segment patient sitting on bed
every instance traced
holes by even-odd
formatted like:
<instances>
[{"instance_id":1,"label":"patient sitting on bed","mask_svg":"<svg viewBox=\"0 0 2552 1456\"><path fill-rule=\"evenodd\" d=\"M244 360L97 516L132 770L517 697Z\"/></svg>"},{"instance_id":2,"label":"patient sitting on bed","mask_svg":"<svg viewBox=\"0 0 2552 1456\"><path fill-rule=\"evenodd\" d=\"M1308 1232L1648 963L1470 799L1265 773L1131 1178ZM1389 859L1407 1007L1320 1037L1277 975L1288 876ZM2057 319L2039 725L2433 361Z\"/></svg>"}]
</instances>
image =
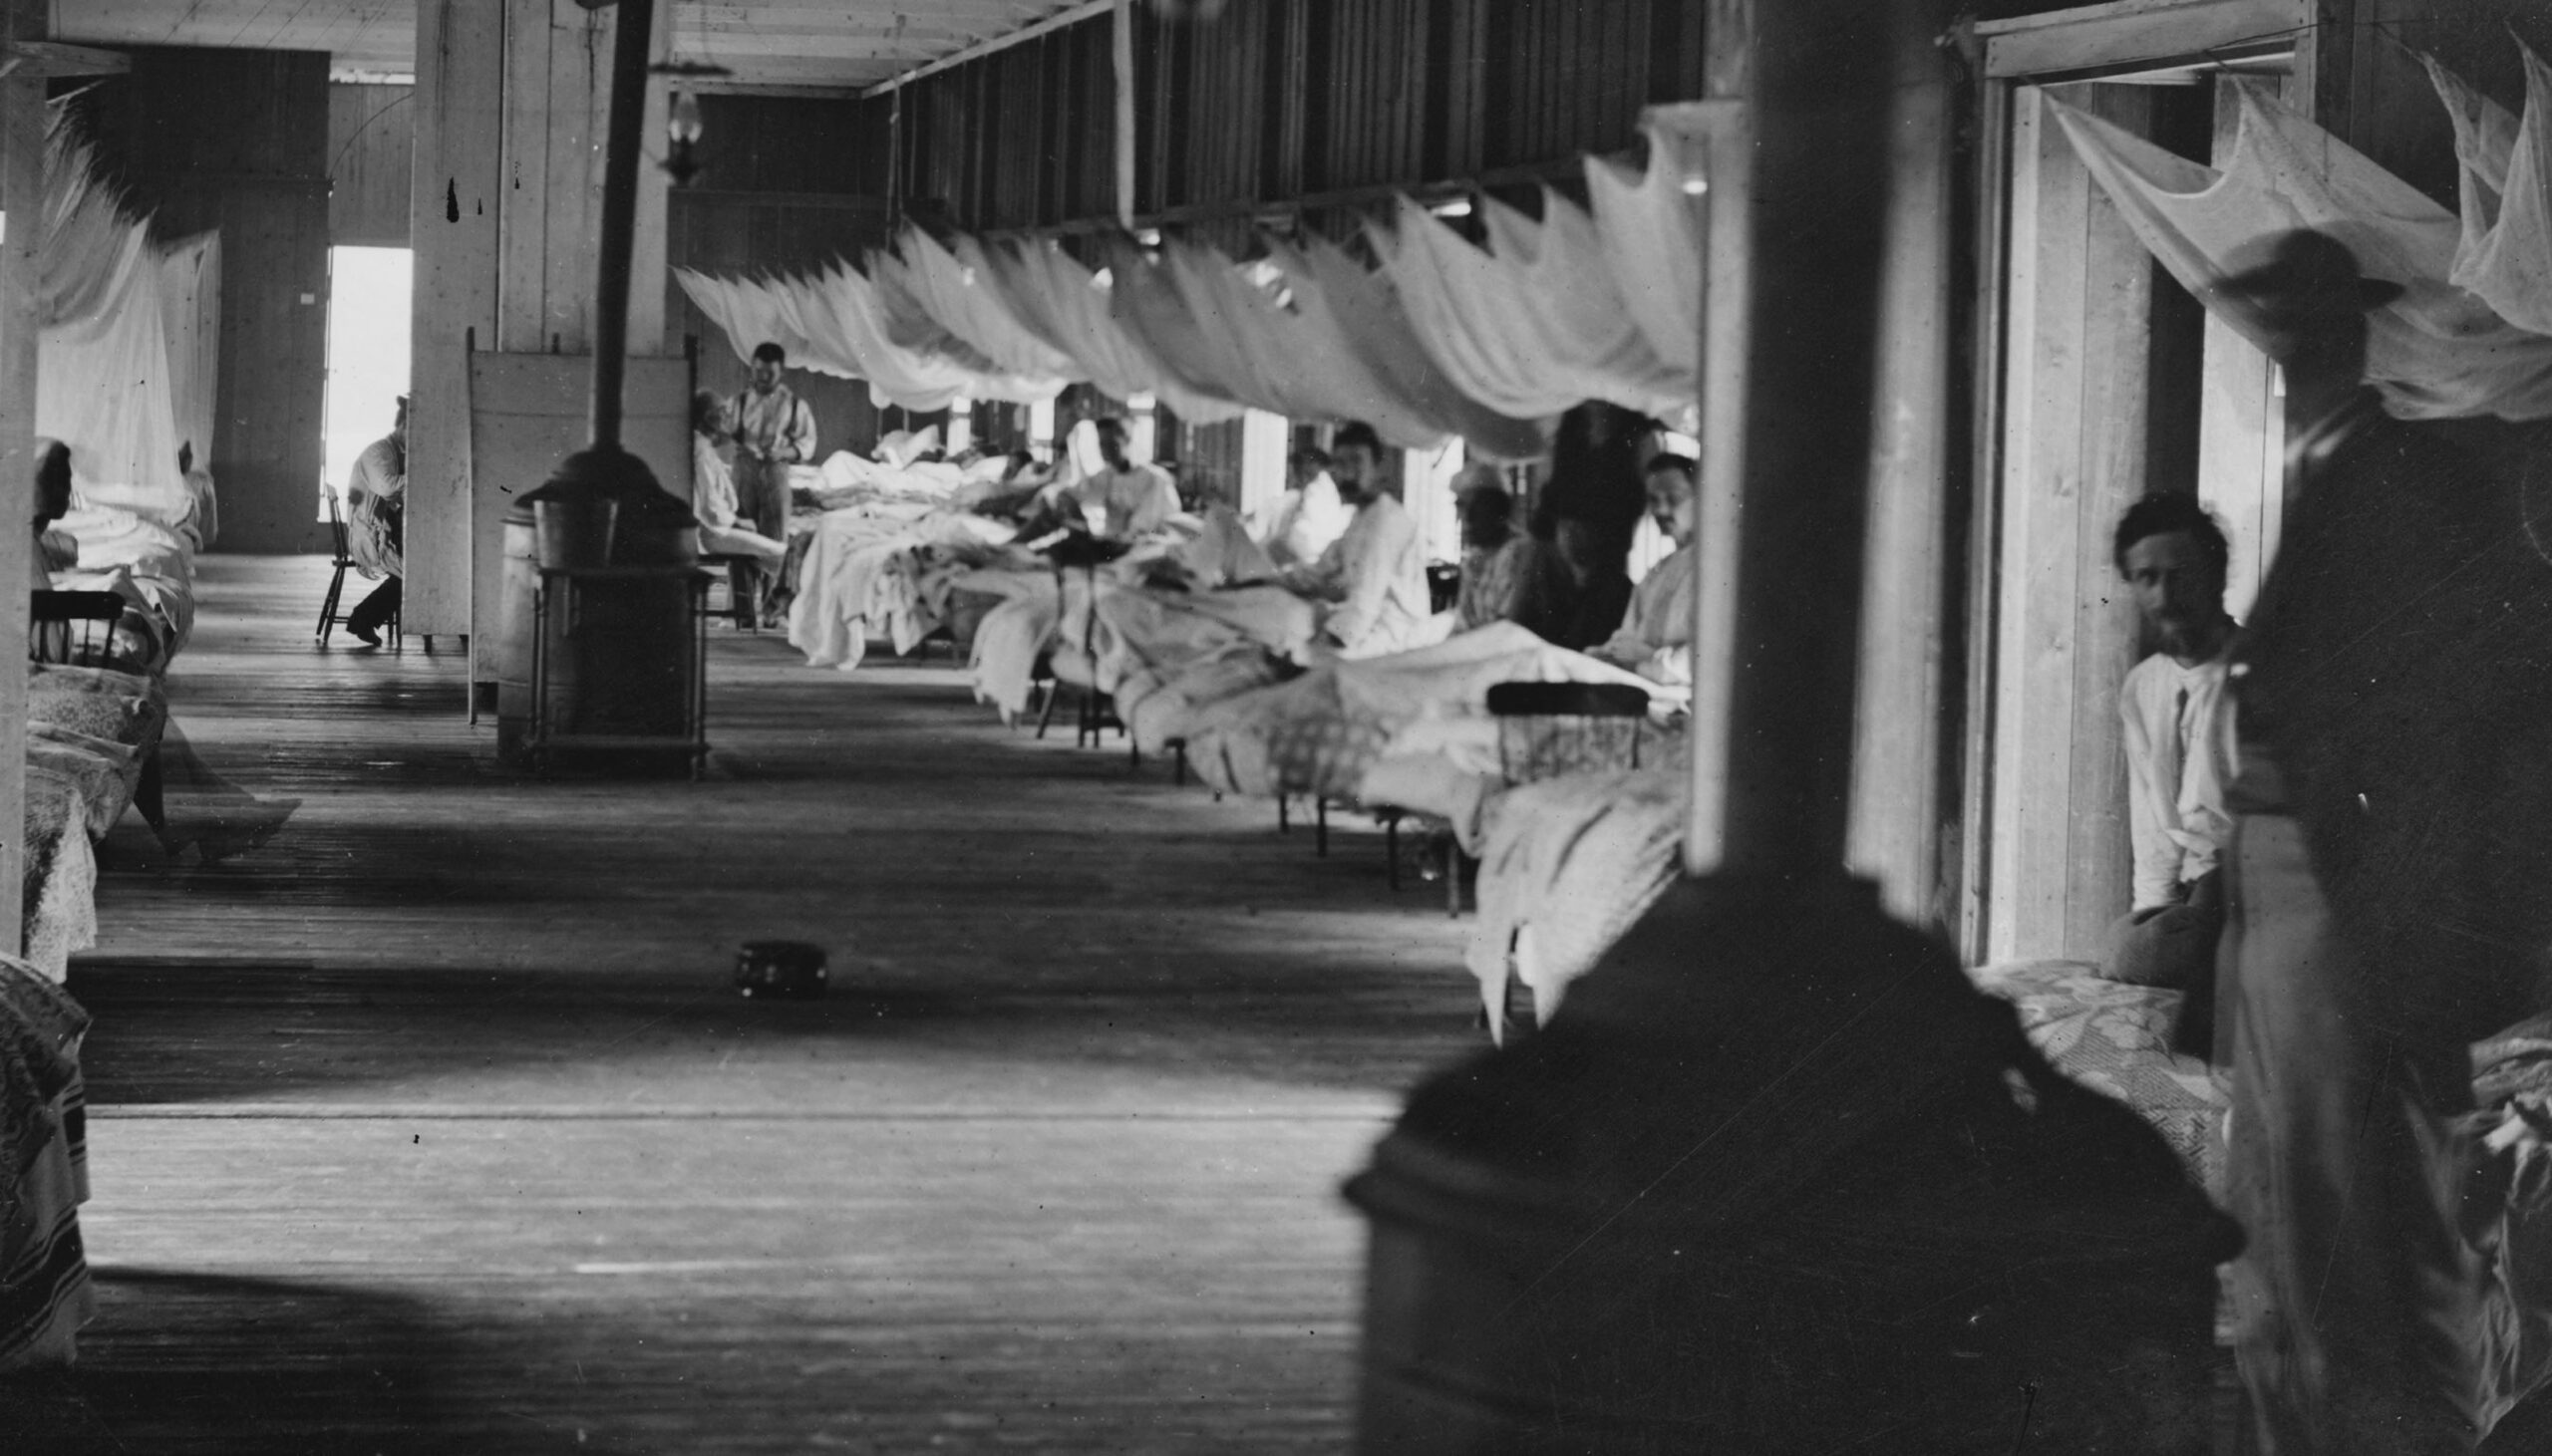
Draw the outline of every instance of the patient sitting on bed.
<instances>
[{"instance_id":1,"label":"patient sitting on bed","mask_svg":"<svg viewBox=\"0 0 2552 1456\"><path fill-rule=\"evenodd\" d=\"M1340 428L1332 442L1332 473L1341 499L1355 511L1347 528L1311 567L1288 570L1285 583L1304 595L1334 604L1325 617L1323 630L1345 658L1374 657L1423 645L1430 629L1432 605L1416 523L1380 480L1381 439L1369 424L1354 421Z\"/></svg>"},{"instance_id":2,"label":"patient sitting on bed","mask_svg":"<svg viewBox=\"0 0 2552 1456\"><path fill-rule=\"evenodd\" d=\"M1619 629L1590 653L1660 682L1689 683L1698 573L1698 502L1696 461L1679 453L1661 453L1651 458L1644 471L1648 505L1653 519L1677 548L1639 581Z\"/></svg>"}]
</instances>

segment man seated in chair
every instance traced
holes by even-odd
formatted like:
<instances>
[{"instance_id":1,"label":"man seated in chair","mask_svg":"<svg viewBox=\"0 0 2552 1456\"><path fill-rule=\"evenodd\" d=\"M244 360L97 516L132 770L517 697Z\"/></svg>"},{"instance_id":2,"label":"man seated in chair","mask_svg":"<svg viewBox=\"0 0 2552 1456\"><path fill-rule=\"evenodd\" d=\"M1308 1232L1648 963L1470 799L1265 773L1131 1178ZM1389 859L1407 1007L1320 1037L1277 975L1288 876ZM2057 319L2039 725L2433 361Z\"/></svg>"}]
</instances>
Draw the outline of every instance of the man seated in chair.
<instances>
[{"instance_id":1,"label":"man seated in chair","mask_svg":"<svg viewBox=\"0 0 2552 1456\"><path fill-rule=\"evenodd\" d=\"M2237 626L2222 606L2230 549L2223 531L2193 494L2155 492L2129 506L2114 532L2114 559L2155 651L2128 672L2118 703L2127 762L2133 897L2130 912L2113 926L2101 973L2116 981L2184 990L2201 1025L2212 997L2216 951L2226 921L2219 861L2233 824L2226 797L2235 772L2227 680L2228 654Z\"/></svg>"},{"instance_id":2,"label":"man seated in chair","mask_svg":"<svg viewBox=\"0 0 2552 1456\"><path fill-rule=\"evenodd\" d=\"M410 400L404 395L398 401L393 431L367 447L358 457L347 485L349 551L359 568L384 579L347 617L349 633L369 647L381 646L381 632L397 614L402 600L405 439Z\"/></svg>"}]
</instances>

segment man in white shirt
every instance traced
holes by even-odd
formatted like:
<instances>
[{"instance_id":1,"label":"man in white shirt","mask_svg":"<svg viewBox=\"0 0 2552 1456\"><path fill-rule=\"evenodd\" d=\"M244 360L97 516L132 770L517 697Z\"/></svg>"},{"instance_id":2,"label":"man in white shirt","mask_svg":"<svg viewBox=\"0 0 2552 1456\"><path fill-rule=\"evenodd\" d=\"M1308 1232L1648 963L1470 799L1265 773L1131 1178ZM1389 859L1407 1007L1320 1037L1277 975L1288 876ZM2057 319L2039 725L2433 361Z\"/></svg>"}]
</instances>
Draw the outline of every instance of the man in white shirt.
<instances>
[{"instance_id":1,"label":"man in white shirt","mask_svg":"<svg viewBox=\"0 0 2552 1456\"><path fill-rule=\"evenodd\" d=\"M1121 417L1108 417L1095 422L1096 435L1103 462L1101 467L1065 489L1079 503L1095 535L1126 542L1159 528L1181 508L1178 496L1169 474L1154 464L1131 462L1127 454L1128 425Z\"/></svg>"},{"instance_id":2,"label":"man in white shirt","mask_svg":"<svg viewBox=\"0 0 2552 1456\"><path fill-rule=\"evenodd\" d=\"M1289 455L1285 493L1260 508L1249 521L1249 532L1279 567L1315 563L1346 528L1352 516L1329 472L1330 457L1324 450L1308 446Z\"/></svg>"},{"instance_id":3,"label":"man in white shirt","mask_svg":"<svg viewBox=\"0 0 2552 1456\"><path fill-rule=\"evenodd\" d=\"M356 459L346 490L349 550L361 570L384 579L345 619L350 634L368 646L381 646L381 632L398 612L403 590L405 439L410 400L401 396L391 434L368 446Z\"/></svg>"},{"instance_id":4,"label":"man in white shirt","mask_svg":"<svg viewBox=\"0 0 2552 1456\"><path fill-rule=\"evenodd\" d=\"M2156 493L2137 501L2121 518L2114 537L2115 560L2157 651L2129 671L2118 700L2127 762L2133 897L2131 912L2113 927L2103 973L2114 980L2186 990L2211 1002L2216 949L2225 921L2219 862L2233 826L2226 795L2234 775L2234 747L2227 683L2227 653L2236 625L2222 607L2229 551L2224 532L2192 494Z\"/></svg>"},{"instance_id":5,"label":"man in white shirt","mask_svg":"<svg viewBox=\"0 0 2552 1456\"><path fill-rule=\"evenodd\" d=\"M786 543L790 506L788 466L812 460L817 447L817 432L810 408L782 382L786 369L786 351L776 342L763 342L754 350L749 388L735 397L730 409L735 454L732 472L736 519L773 541ZM760 608L768 615L776 609L773 584L766 579L760 586Z\"/></svg>"},{"instance_id":6,"label":"man in white shirt","mask_svg":"<svg viewBox=\"0 0 2552 1456\"><path fill-rule=\"evenodd\" d=\"M782 382L786 369L786 351L776 343L764 342L754 352L749 388L735 397L732 408L736 459L733 472L739 518L750 521L758 532L775 540L785 540L789 503L787 465L811 461L817 447L817 430L809 407Z\"/></svg>"},{"instance_id":7,"label":"man in white shirt","mask_svg":"<svg viewBox=\"0 0 2552 1456\"><path fill-rule=\"evenodd\" d=\"M1648 505L1653 519L1677 548L1639 581L1620 629L1591 654L1659 682L1688 684L1698 577L1698 494L1696 461L1680 453L1664 452L1652 457L1644 471Z\"/></svg>"},{"instance_id":8,"label":"man in white shirt","mask_svg":"<svg viewBox=\"0 0 2552 1456\"><path fill-rule=\"evenodd\" d=\"M1331 445L1331 468L1340 499L1355 511L1350 524L1313 566L1288 572L1289 583L1306 594L1334 604L1324 618L1323 632L1346 658L1374 657L1417 646L1433 612L1417 525L1395 497L1382 488L1379 472L1383 446L1371 426L1352 421L1339 429Z\"/></svg>"}]
</instances>

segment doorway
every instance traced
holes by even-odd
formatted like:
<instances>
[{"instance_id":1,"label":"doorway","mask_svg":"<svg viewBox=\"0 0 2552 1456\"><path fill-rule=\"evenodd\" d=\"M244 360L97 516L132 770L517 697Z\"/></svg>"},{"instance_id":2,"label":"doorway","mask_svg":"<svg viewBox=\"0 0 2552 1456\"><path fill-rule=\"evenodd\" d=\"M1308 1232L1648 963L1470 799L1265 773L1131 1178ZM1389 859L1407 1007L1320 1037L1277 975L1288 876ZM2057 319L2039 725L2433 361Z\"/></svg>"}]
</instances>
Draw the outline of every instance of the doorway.
<instances>
[{"instance_id":1,"label":"doorway","mask_svg":"<svg viewBox=\"0 0 2552 1456\"><path fill-rule=\"evenodd\" d=\"M2111 555L2114 525L2127 506L2148 491L2194 492L2220 518L2233 544L2227 610L2244 615L2277 539L2282 432L2274 367L2158 267L2082 164L2053 113L2059 103L2090 114L2188 158L2220 166L2237 141L2238 105L2221 66L2121 66L2094 81L2010 81L2002 114L2008 229L2001 267L2002 350L1990 795L1983 960L2097 959L2108 927L2131 900L2124 752L2115 700L2121 680L2148 647ZM2253 57L2244 71L2279 75L2279 58Z\"/></svg>"},{"instance_id":2,"label":"doorway","mask_svg":"<svg viewBox=\"0 0 2552 1456\"><path fill-rule=\"evenodd\" d=\"M401 247L339 246L330 248L330 286L327 317L323 475L313 502L318 520L326 518L326 499L333 490L341 499L358 455L392 429L398 399L409 392L413 252Z\"/></svg>"}]
</instances>

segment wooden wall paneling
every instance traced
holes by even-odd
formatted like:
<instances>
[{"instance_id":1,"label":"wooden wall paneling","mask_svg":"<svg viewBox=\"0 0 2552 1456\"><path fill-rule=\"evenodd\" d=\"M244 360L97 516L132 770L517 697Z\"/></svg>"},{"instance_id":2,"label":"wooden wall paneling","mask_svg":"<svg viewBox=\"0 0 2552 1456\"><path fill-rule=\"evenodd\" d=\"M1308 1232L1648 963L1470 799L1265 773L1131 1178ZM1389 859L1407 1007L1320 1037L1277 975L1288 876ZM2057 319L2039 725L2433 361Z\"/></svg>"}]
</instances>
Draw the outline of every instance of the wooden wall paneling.
<instances>
[{"instance_id":1,"label":"wooden wall paneling","mask_svg":"<svg viewBox=\"0 0 2552 1456\"><path fill-rule=\"evenodd\" d=\"M2041 91L2024 88L2016 98L2012 298L2005 481L2004 637L1997 725L1994 957L2096 958L2110 922L2127 908L2131 874L2116 691L2137 653L2137 621L2110 558L2109 535L2118 513L2147 487L2145 363L2149 356L2153 276L2150 260L2045 116ZM2151 95L2146 88L2078 85L2053 93L2138 132L2149 130Z\"/></svg>"},{"instance_id":2,"label":"wooden wall paneling","mask_svg":"<svg viewBox=\"0 0 2552 1456\"><path fill-rule=\"evenodd\" d=\"M1989 958L1996 961L2063 956L2074 687L2072 635L2078 597L2082 388L2083 242L2091 184L2035 88L2024 88L2014 97L2010 292L2005 467L2004 606L1995 726L1995 844Z\"/></svg>"},{"instance_id":3,"label":"wooden wall paneling","mask_svg":"<svg viewBox=\"0 0 2552 1456\"><path fill-rule=\"evenodd\" d=\"M1526 103L1515 54L1521 30L1516 6L1484 0L1475 12L1479 22L1480 88L1479 165L1484 168L1505 164L1518 150L1519 120Z\"/></svg>"},{"instance_id":4,"label":"wooden wall paneling","mask_svg":"<svg viewBox=\"0 0 2552 1456\"><path fill-rule=\"evenodd\" d=\"M208 462L223 489L224 551L289 552L319 549L316 491L322 468L329 219L330 102L325 54L195 50L142 47L131 50L133 71L99 85L80 106L104 174L119 182L161 239L220 228L225 252L216 426Z\"/></svg>"},{"instance_id":5,"label":"wooden wall paneling","mask_svg":"<svg viewBox=\"0 0 2552 1456\"><path fill-rule=\"evenodd\" d=\"M1428 63L1433 43L1431 6L1425 0L1393 0L1402 16L1402 41L1397 58L1401 94L1395 110L1398 117L1395 172L1375 179L1382 182L1404 177L1440 177L1442 172L1430 170L1426 120L1436 108L1434 75Z\"/></svg>"},{"instance_id":6,"label":"wooden wall paneling","mask_svg":"<svg viewBox=\"0 0 2552 1456\"><path fill-rule=\"evenodd\" d=\"M1264 7L1267 19L1266 93L1276 113L1275 123L1266 132L1263 196L1276 197L1299 194L1304 188L1303 152L1306 120L1316 101L1309 93L1306 59L1308 5L1302 0L1272 0Z\"/></svg>"},{"instance_id":7,"label":"wooden wall paneling","mask_svg":"<svg viewBox=\"0 0 2552 1456\"><path fill-rule=\"evenodd\" d=\"M1294 190L1298 193L1315 192L1331 185L1329 150L1341 104L1339 61L1332 48L1334 11L1340 0L1299 0L1303 20L1298 45L1301 61L1296 94L1302 98L1302 120Z\"/></svg>"},{"instance_id":8,"label":"wooden wall paneling","mask_svg":"<svg viewBox=\"0 0 2552 1456\"><path fill-rule=\"evenodd\" d=\"M330 237L336 245L406 247L409 240L409 212L415 115L413 86L330 83L328 127Z\"/></svg>"},{"instance_id":9,"label":"wooden wall paneling","mask_svg":"<svg viewBox=\"0 0 2552 1456\"><path fill-rule=\"evenodd\" d=\"M1560 92L1566 99L1566 135L1573 137L1592 135L1600 130L1606 110L1606 92L1616 78L1606 75L1606 63L1612 59L1608 46L1607 23L1621 0L1594 0L1568 10L1569 44L1563 56L1555 59Z\"/></svg>"},{"instance_id":10,"label":"wooden wall paneling","mask_svg":"<svg viewBox=\"0 0 2552 1456\"><path fill-rule=\"evenodd\" d=\"M1190 145L1198 119L1187 114L1191 91L1188 67L1192 52L1194 25L1172 20L1145 9L1139 18L1135 42L1138 212L1154 212L1186 200L1189 186Z\"/></svg>"},{"instance_id":11,"label":"wooden wall paneling","mask_svg":"<svg viewBox=\"0 0 2552 1456\"><path fill-rule=\"evenodd\" d=\"M600 238L600 154L606 133L613 11L589 10L571 0L546 0L550 16L546 117L546 246L539 285L543 335L560 341L567 353L583 352L590 347L595 264Z\"/></svg>"},{"instance_id":12,"label":"wooden wall paneling","mask_svg":"<svg viewBox=\"0 0 2552 1456\"><path fill-rule=\"evenodd\" d=\"M889 101L708 95L697 98L703 118L702 174L693 185L723 191L790 192L882 195L887 161Z\"/></svg>"},{"instance_id":13,"label":"wooden wall paneling","mask_svg":"<svg viewBox=\"0 0 2552 1456\"><path fill-rule=\"evenodd\" d=\"M550 187L552 53L558 35L552 23L553 0L504 0L499 184L495 198L497 253L497 319L492 338L482 338L479 347L504 352L536 352L546 347L550 324L547 312L546 287L552 211L542 203ZM557 125L572 132L577 123L561 117Z\"/></svg>"},{"instance_id":14,"label":"wooden wall paneling","mask_svg":"<svg viewBox=\"0 0 2552 1456\"><path fill-rule=\"evenodd\" d=\"M2117 517L2147 489L2148 396L2144 363L2150 357L2154 270L2147 253L2104 192L2092 189L2084 217L2085 295L2081 327L2081 456L2076 573L2077 591L2072 662L2074 676L2065 954L2078 960L2100 956L2109 924L2130 906L2132 865L2127 822L2123 735L2116 708L2117 689L2139 655L2139 621L2112 560L2111 533ZM2091 87L2088 109L2141 135L2149 132L2153 87Z\"/></svg>"},{"instance_id":15,"label":"wooden wall paneling","mask_svg":"<svg viewBox=\"0 0 2552 1456\"><path fill-rule=\"evenodd\" d=\"M1408 95L1401 68L1411 59L1405 46L1402 21L1407 0L1368 0L1367 53L1372 70L1369 81L1375 123L1370 132L1371 146L1357 173L1357 184L1365 185L1414 172L1402 172L1396 164L1404 146Z\"/></svg>"},{"instance_id":16,"label":"wooden wall paneling","mask_svg":"<svg viewBox=\"0 0 2552 1456\"><path fill-rule=\"evenodd\" d=\"M1106 216L1114 209L1104 194L1109 156L1109 112L1099 106L1109 74L1109 57L1104 34L1094 25L1070 33L1067 61L1069 84L1056 98L1055 134L1065 139L1064 185L1052 220Z\"/></svg>"},{"instance_id":17,"label":"wooden wall paneling","mask_svg":"<svg viewBox=\"0 0 2552 1456\"><path fill-rule=\"evenodd\" d=\"M421 0L418 6L417 146L412 198L415 259L412 350L412 406L403 610L408 631L438 634L470 633L472 542L466 332L474 328L482 342L496 338L503 118L499 94L504 66L504 13L475 0Z\"/></svg>"},{"instance_id":18,"label":"wooden wall paneling","mask_svg":"<svg viewBox=\"0 0 2552 1456\"><path fill-rule=\"evenodd\" d=\"M1651 58L1653 0L1619 0L1607 13L1606 63L1598 70L1606 104L1596 137L1624 138L1635 131L1640 108L1652 98L1647 76Z\"/></svg>"},{"instance_id":19,"label":"wooden wall paneling","mask_svg":"<svg viewBox=\"0 0 2552 1456\"><path fill-rule=\"evenodd\" d=\"M1749 93L1752 0L1703 0L1700 11L1703 81L1703 95L1710 97L1743 97Z\"/></svg>"},{"instance_id":20,"label":"wooden wall paneling","mask_svg":"<svg viewBox=\"0 0 2552 1456\"><path fill-rule=\"evenodd\" d=\"M1648 9L1646 47L1647 70L1646 81L1647 99L1653 103L1698 99L1708 95L1704 35L1706 7L1669 0L1653 0Z\"/></svg>"},{"instance_id":21,"label":"wooden wall paneling","mask_svg":"<svg viewBox=\"0 0 2552 1456\"><path fill-rule=\"evenodd\" d=\"M316 496L323 470L328 277L328 210L325 192L316 185L233 189L215 199L215 219L224 240L223 316L216 395L217 421L211 464L222 495L222 545L225 550L254 553L290 553L325 549Z\"/></svg>"}]
</instances>

